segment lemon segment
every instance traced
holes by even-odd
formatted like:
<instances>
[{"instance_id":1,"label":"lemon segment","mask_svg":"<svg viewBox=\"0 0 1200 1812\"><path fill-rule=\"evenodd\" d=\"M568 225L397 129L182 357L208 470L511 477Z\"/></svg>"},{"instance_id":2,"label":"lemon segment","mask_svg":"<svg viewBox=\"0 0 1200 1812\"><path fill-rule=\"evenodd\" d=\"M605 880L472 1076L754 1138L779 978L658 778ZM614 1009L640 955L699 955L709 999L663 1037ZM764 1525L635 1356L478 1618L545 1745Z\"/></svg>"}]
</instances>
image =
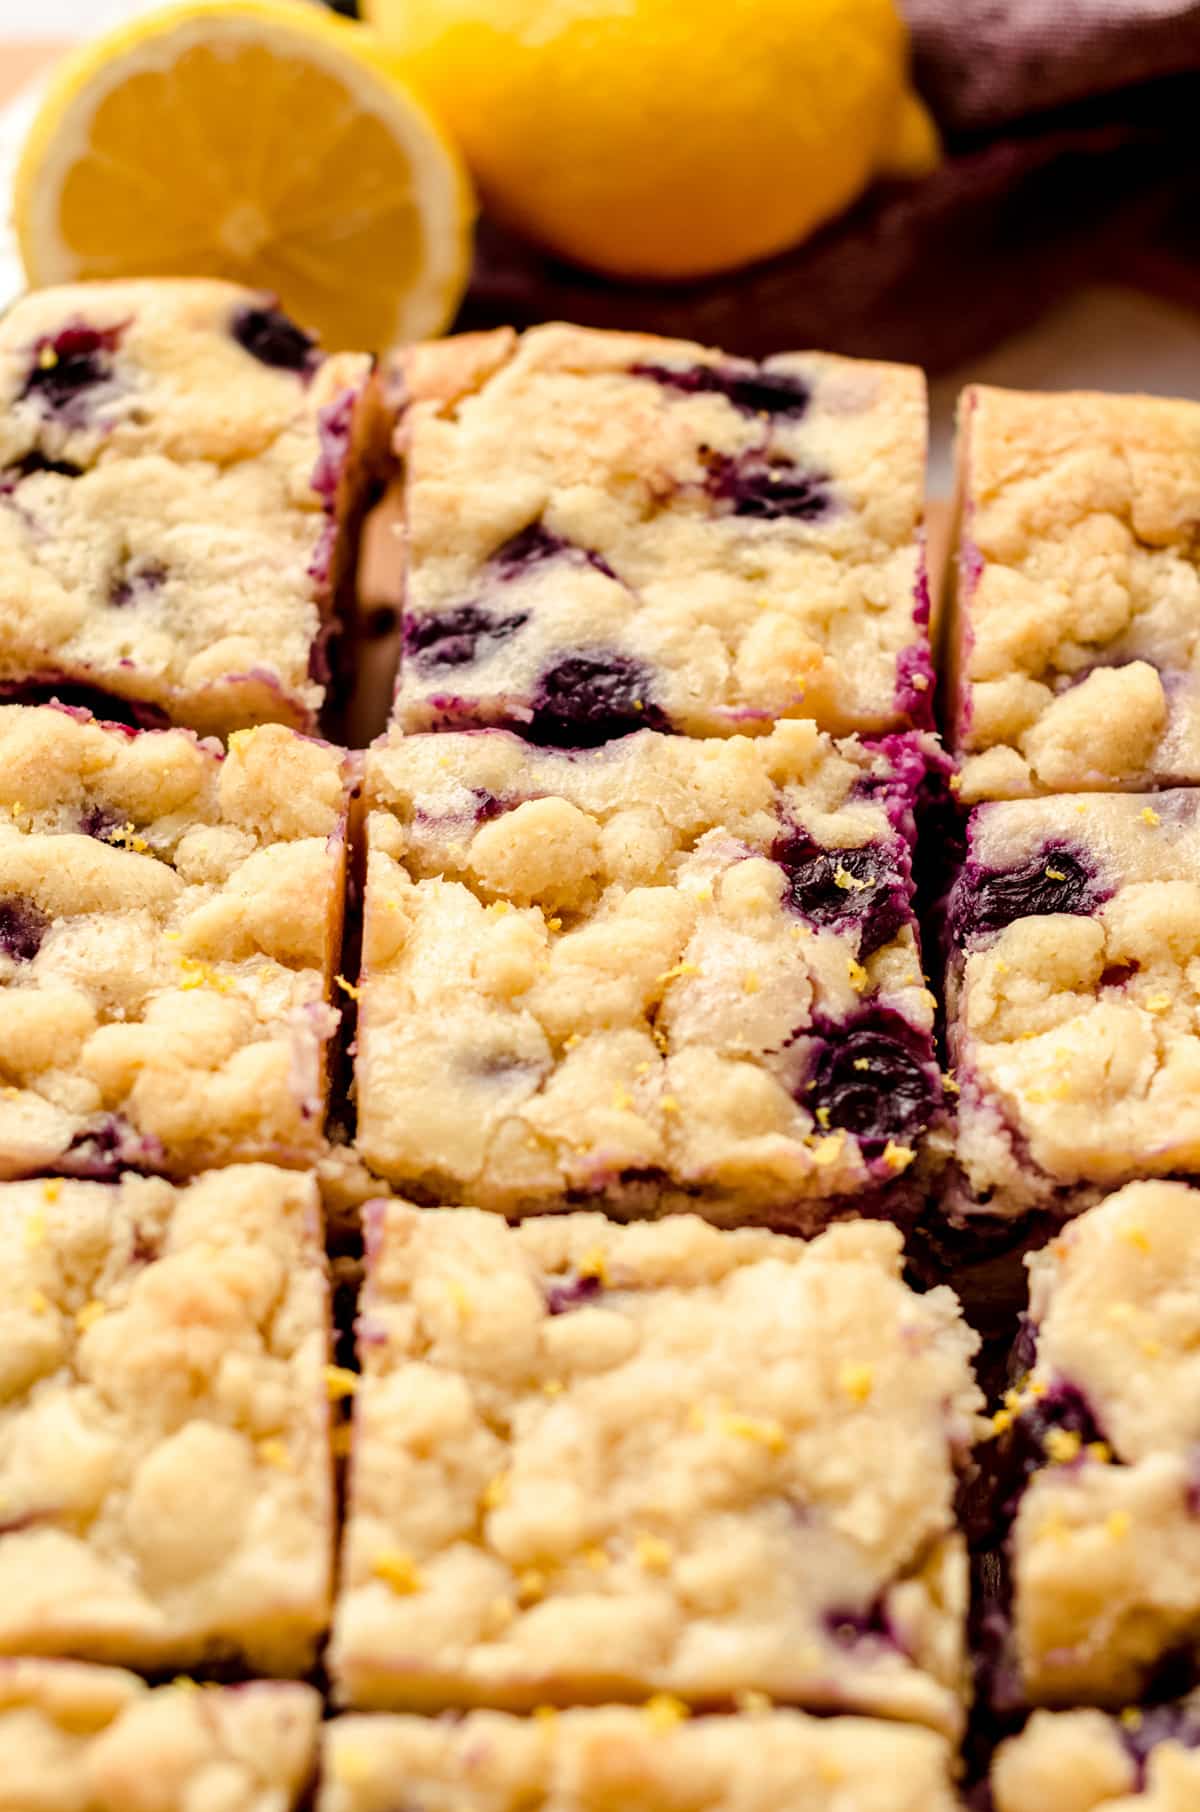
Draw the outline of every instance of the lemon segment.
<instances>
[{"instance_id":1,"label":"lemon segment","mask_svg":"<svg viewBox=\"0 0 1200 1812\"><path fill-rule=\"evenodd\" d=\"M489 208L516 229L575 262L626 278L690 278L730 269L791 247L851 203L877 173L926 169L936 154L936 133L908 86L906 30L894 0L363 0L368 19L395 52L398 66L455 135Z\"/></svg>"},{"instance_id":2,"label":"lemon segment","mask_svg":"<svg viewBox=\"0 0 1200 1812\"><path fill-rule=\"evenodd\" d=\"M468 279L474 206L469 179L457 151L394 71L373 34L294 0L203 0L142 17L69 55L56 72L24 147L15 183L14 224L31 285L127 276L216 276L275 291L287 311L318 332L328 347L377 349L440 332L453 316Z\"/></svg>"}]
</instances>

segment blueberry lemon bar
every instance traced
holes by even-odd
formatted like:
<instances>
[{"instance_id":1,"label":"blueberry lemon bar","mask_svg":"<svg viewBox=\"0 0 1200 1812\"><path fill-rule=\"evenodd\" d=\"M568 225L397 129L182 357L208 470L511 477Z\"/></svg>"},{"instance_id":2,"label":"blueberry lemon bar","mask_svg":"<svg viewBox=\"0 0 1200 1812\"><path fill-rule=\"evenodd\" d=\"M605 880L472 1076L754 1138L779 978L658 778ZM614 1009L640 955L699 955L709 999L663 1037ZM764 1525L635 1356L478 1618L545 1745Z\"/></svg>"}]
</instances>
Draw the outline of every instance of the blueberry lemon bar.
<instances>
[{"instance_id":1,"label":"blueberry lemon bar","mask_svg":"<svg viewBox=\"0 0 1200 1812\"><path fill-rule=\"evenodd\" d=\"M313 340L261 295L219 281L157 281L85 284L31 293L0 319L0 690L10 696L75 698L80 688L116 696L144 722L175 722L222 734L265 720L312 728L325 695L327 639L336 626L336 598L353 557L352 540L368 471L386 437L365 354L322 355Z\"/></svg>"},{"instance_id":2,"label":"blueberry lemon bar","mask_svg":"<svg viewBox=\"0 0 1200 1812\"><path fill-rule=\"evenodd\" d=\"M355 1399L349 1516L330 1665L342 1703L364 1709L421 1710L473 1704L506 1710L667 1694L696 1705L724 1706L749 1690L804 1708L904 1718L954 1735L964 1706L964 1559L954 1513L957 1469L967 1455L980 1402L969 1364L976 1342L945 1287L919 1297L902 1284L899 1231L867 1220L836 1227L809 1244L763 1231L722 1232L691 1215L620 1228L597 1214L537 1217L511 1227L498 1216L466 1209L420 1210L392 1201L367 1210L368 1277L357 1329L363 1378Z\"/></svg>"},{"instance_id":3,"label":"blueberry lemon bar","mask_svg":"<svg viewBox=\"0 0 1200 1812\"><path fill-rule=\"evenodd\" d=\"M1093 1709L1035 1713L1021 1735L1001 1745L992 1766L990 1782L994 1812L1158 1812L1188 1812L1200 1802L1200 1703L1187 1701L1148 1708L1127 1707L1118 1718Z\"/></svg>"},{"instance_id":4,"label":"blueberry lemon bar","mask_svg":"<svg viewBox=\"0 0 1200 1812\"><path fill-rule=\"evenodd\" d=\"M399 375L406 402L396 443L407 473L406 599L398 721L407 730L506 723L539 742L585 746L643 726L705 735L750 730L784 716L803 715L838 733L886 731L932 723L929 602L920 532L927 421L924 382L917 369L811 354L780 354L759 365L689 343L552 325L517 336L510 329L417 347L401 356Z\"/></svg>"},{"instance_id":5,"label":"blueberry lemon bar","mask_svg":"<svg viewBox=\"0 0 1200 1812\"><path fill-rule=\"evenodd\" d=\"M56 1180L0 1184L0 1376L0 1652L111 1661L148 1670L239 1658L256 1671L297 1675L309 1667L328 1612L333 1514L328 1425L329 1304L317 1186L313 1178L264 1166L236 1166L176 1187L159 1178L128 1177L116 1184Z\"/></svg>"},{"instance_id":6,"label":"blueberry lemon bar","mask_svg":"<svg viewBox=\"0 0 1200 1812\"><path fill-rule=\"evenodd\" d=\"M274 724L236 734L227 753L185 731L133 732L57 706L0 706L0 1177L48 1171L104 1177L126 1166L175 1174L245 1158L307 1163L324 1149L325 1050L338 1018L329 998L341 937L349 763L343 753Z\"/></svg>"},{"instance_id":7,"label":"blueberry lemon bar","mask_svg":"<svg viewBox=\"0 0 1200 1812\"><path fill-rule=\"evenodd\" d=\"M423 1201L467 1200L511 1214L592 1201L625 1218L690 1206L716 1220L764 1219L809 1228L848 1208L900 1213L924 1194L925 1132L941 1113L941 1078L930 1043L934 1000L924 985L911 902L912 794L925 770L921 739L901 737L882 747L835 741L796 720L761 738L691 740L645 731L590 751L535 750L506 730L406 737L394 732L367 755L368 863L356 1062L360 1150L371 1170Z\"/></svg>"},{"instance_id":8,"label":"blueberry lemon bar","mask_svg":"<svg viewBox=\"0 0 1200 1812\"><path fill-rule=\"evenodd\" d=\"M1200 1192L1179 1183L1152 1181L1128 1185L1068 1225L1050 1246L1030 1258L1030 1311L1018 1345L1019 1375L996 1419L991 1461L1002 1518L1011 1522L1006 1545L1009 1603L997 1606L1007 1638L1001 1661L1020 1698L1041 1705L1127 1705L1153 1686L1166 1665L1193 1677L1200 1658L1200 1508L1195 1457L1200 1449Z\"/></svg>"},{"instance_id":9,"label":"blueberry lemon bar","mask_svg":"<svg viewBox=\"0 0 1200 1812\"><path fill-rule=\"evenodd\" d=\"M259 1681L234 1687L197 1686L188 1679L154 1689L124 1670L42 1659L0 1660L0 1812L186 1812L291 1812L300 1805L315 1770L320 1701L315 1691L301 1684Z\"/></svg>"},{"instance_id":10,"label":"blueberry lemon bar","mask_svg":"<svg viewBox=\"0 0 1200 1812\"><path fill-rule=\"evenodd\" d=\"M953 741L962 758L962 798L971 802L1086 789L1140 788L1200 781L1200 406L1192 402L1092 394L1026 394L976 386L963 393L959 429L961 532L957 598L950 626L948 698Z\"/></svg>"},{"instance_id":11,"label":"blueberry lemon bar","mask_svg":"<svg viewBox=\"0 0 1200 1812\"><path fill-rule=\"evenodd\" d=\"M457 1724L403 1716L341 1717L325 1725L319 1812L396 1812L398 1785L408 1802L428 1812L659 1812L956 1812L959 1802L951 1786L952 1762L947 1742L931 1731L851 1717L817 1719L792 1711L686 1721L678 1703L663 1697L640 1709L611 1707L526 1719L476 1711Z\"/></svg>"},{"instance_id":12,"label":"blueberry lemon bar","mask_svg":"<svg viewBox=\"0 0 1200 1812\"><path fill-rule=\"evenodd\" d=\"M989 804L976 809L969 819L967 859L950 896L951 950L947 986L950 1051L959 1089L958 1162L960 1181L951 1198L956 1214L1014 1215L1032 1207L1067 1215L1107 1189L1139 1176L1200 1173L1200 793L1175 788L1154 796L1108 794Z\"/></svg>"}]
</instances>

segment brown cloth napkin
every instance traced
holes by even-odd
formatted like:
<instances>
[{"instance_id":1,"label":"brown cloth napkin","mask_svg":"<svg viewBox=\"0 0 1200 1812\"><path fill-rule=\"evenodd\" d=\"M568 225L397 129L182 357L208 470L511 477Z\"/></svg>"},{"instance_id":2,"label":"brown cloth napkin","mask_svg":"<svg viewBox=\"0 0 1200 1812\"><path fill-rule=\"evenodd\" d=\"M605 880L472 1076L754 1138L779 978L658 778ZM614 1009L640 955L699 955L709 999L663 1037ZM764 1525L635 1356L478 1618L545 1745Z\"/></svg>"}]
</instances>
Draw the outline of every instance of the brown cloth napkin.
<instances>
[{"instance_id":1,"label":"brown cloth napkin","mask_svg":"<svg viewBox=\"0 0 1200 1812\"><path fill-rule=\"evenodd\" d=\"M912 359L938 372L973 356L1024 325L1077 283L1107 278L1166 293L1200 308L1200 180L1197 123L1200 118L1200 0L907 0L917 82L939 121L947 149L943 166L922 184L878 186L848 214L790 253L734 275L678 286L611 283L558 262L485 220L461 328L562 318L607 327L632 327L699 339L754 356L813 344L853 354Z\"/></svg>"}]
</instances>

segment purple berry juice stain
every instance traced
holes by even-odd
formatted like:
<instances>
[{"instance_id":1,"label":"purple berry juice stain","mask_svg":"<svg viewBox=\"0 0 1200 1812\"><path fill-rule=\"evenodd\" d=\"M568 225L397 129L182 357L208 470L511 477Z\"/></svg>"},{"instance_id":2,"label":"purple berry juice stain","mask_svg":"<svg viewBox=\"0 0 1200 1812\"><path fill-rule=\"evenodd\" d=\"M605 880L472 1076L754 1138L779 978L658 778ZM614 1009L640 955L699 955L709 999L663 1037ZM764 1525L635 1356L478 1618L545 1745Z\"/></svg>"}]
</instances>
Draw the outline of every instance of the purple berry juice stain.
<instances>
[{"instance_id":1,"label":"purple berry juice stain","mask_svg":"<svg viewBox=\"0 0 1200 1812\"><path fill-rule=\"evenodd\" d=\"M32 362L17 401L34 400L45 413L63 419L68 426L77 427L87 422L87 393L112 379L113 372L112 356L123 337L124 325L99 330L82 321L68 323L55 334L39 337L32 349Z\"/></svg>"},{"instance_id":2,"label":"purple berry juice stain","mask_svg":"<svg viewBox=\"0 0 1200 1812\"><path fill-rule=\"evenodd\" d=\"M31 900L19 895L0 899L0 953L17 963L31 962L38 954L51 923L49 916Z\"/></svg>"}]
</instances>

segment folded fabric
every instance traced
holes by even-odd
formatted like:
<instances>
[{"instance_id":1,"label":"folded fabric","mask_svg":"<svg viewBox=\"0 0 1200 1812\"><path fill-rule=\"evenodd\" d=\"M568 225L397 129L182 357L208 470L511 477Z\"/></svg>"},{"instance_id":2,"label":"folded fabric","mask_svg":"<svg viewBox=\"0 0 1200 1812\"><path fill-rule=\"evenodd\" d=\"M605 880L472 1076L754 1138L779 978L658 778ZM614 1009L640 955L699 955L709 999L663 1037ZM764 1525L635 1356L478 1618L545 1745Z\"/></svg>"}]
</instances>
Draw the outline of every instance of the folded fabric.
<instances>
[{"instance_id":1,"label":"folded fabric","mask_svg":"<svg viewBox=\"0 0 1200 1812\"><path fill-rule=\"evenodd\" d=\"M1195 0L1043 0L903 0L912 33L917 81L946 131L986 128L1187 69L1200 68L1200 4Z\"/></svg>"}]
</instances>

